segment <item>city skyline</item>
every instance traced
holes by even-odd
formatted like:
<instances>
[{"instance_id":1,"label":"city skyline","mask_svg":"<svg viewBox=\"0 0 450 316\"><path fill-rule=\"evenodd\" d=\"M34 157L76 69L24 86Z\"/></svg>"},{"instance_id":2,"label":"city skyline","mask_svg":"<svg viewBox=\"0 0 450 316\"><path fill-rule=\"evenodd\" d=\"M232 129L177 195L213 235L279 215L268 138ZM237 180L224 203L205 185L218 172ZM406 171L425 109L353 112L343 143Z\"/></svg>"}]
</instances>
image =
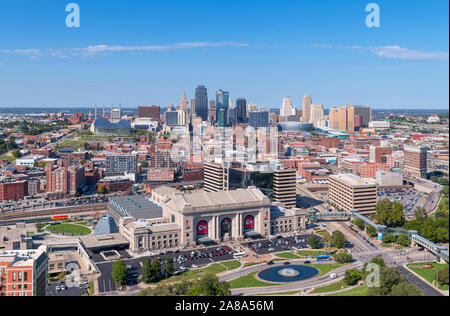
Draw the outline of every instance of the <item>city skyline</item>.
<instances>
[{"instance_id":1,"label":"city skyline","mask_svg":"<svg viewBox=\"0 0 450 316\"><path fill-rule=\"evenodd\" d=\"M283 96L291 96L294 104L300 110L304 94L312 95L314 104L323 104L327 108L349 104L370 106L374 109L448 109L448 3L441 1L422 1L412 4L407 1L377 1L381 11L381 28L370 29L365 24L367 3L352 0L341 3L323 0L310 3L285 2L281 5L263 1L258 3L231 1L225 6L215 3L200 1L192 3L174 1L169 5L162 2L115 2L97 1L93 3L80 0L81 28L70 29L65 26L65 4L48 1L27 2L17 1L4 4L0 16L0 28L9 31L4 33L0 45L0 107L92 107L96 104L121 104L125 107L154 104L164 107L170 104L177 104L184 91L190 100L195 98L195 88L204 84L209 91L208 102L215 99L214 93L221 88L229 92L233 102L240 98L267 108L280 108ZM227 15L226 23L217 23ZM26 2L27 10L19 10Z\"/></svg>"}]
</instances>

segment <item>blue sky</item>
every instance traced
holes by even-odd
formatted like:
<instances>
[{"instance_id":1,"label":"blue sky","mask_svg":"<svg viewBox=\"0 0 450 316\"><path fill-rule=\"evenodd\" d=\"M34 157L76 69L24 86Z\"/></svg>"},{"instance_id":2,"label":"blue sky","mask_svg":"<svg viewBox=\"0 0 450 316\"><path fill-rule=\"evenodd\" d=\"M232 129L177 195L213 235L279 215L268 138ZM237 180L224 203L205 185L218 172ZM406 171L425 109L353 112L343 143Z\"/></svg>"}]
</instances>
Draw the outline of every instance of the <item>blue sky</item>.
<instances>
[{"instance_id":1,"label":"blue sky","mask_svg":"<svg viewBox=\"0 0 450 316\"><path fill-rule=\"evenodd\" d=\"M179 0L0 0L0 106L85 106L119 104L124 106L177 104L185 90L189 99L194 97L195 86L205 84L211 100L218 89L229 90L233 100L242 97L261 106L280 107L283 96L290 96L298 107L304 94L310 94L314 102L328 107L347 104L363 104L378 108L447 108L449 103L449 41L449 3L444 0L317 0L303 1L233 0L227 1ZM370 1L379 4L381 11L381 28L367 28L365 7ZM71 2L79 4L81 11L81 28L67 28L65 6Z\"/></svg>"}]
</instances>

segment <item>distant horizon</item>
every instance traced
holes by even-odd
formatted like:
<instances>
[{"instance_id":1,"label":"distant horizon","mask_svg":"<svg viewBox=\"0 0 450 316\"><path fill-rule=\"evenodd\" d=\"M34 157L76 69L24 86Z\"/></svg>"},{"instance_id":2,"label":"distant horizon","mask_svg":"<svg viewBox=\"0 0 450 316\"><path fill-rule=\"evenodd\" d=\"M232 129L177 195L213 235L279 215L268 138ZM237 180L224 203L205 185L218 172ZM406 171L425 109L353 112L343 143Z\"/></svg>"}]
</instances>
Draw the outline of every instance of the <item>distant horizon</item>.
<instances>
[{"instance_id":1,"label":"distant horizon","mask_svg":"<svg viewBox=\"0 0 450 316\"><path fill-rule=\"evenodd\" d=\"M48 109L57 109L61 111L74 109L82 109L87 110L96 108L93 106L0 106L0 109L4 110L7 109L29 109L35 111L41 109L43 110ZM399 111L403 110L408 111L432 111L449 112L449 108L440 108L408 107L403 107L377 108L371 107L372 110L379 111ZM162 109L166 108L170 105L164 106L153 104L150 105L126 106L122 105L122 110L137 110L139 106L158 106ZM279 109L279 107L275 107L261 106L257 105L260 107L267 108L270 110ZM346 105L337 105L339 106L325 107L324 105L324 110L328 110L334 107L344 106ZM371 106L356 104L350 104L353 106L365 106L369 107ZM98 109L101 113L103 105L98 105ZM110 109L111 105L106 105L106 110ZM302 106L296 108L301 110ZM120 104L114 104L115 107Z\"/></svg>"}]
</instances>

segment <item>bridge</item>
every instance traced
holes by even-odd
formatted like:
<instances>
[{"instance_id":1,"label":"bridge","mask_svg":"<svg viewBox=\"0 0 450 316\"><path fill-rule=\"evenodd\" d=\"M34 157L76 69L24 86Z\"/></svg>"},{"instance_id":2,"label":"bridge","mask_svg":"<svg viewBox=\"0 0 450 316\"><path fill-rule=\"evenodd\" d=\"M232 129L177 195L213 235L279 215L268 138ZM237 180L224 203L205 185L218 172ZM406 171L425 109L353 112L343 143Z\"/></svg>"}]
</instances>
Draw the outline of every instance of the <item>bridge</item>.
<instances>
[{"instance_id":1,"label":"bridge","mask_svg":"<svg viewBox=\"0 0 450 316\"><path fill-rule=\"evenodd\" d=\"M429 250L436 255L437 261L440 262L444 261L448 263L449 262L449 258L448 257L449 253L448 248L443 246L439 246L421 236L417 234L412 234L410 238L411 238L412 243L423 247Z\"/></svg>"},{"instance_id":2,"label":"bridge","mask_svg":"<svg viewBox=\"0 0 450 316\"><path fill-rule=\"evenodd\" d=\"M436 259L438 262L442 261L449 262L449 252L448 247L439 246L419 235L417 231L408 231L403 229L397 228L389 228L383 225L378 225L365 216L361 215L356 210L352 210L348 212L320 212L314 209L308 211L307 215L308 219L314 221L318 220L331 219L360 219L365 222L366 226L370 226L374 227L377 233L386 234L392 234L399 235L403 234L408 235L413 245L418 245L423 247L429 250L436 255Z\"/></svg>"}]
</instances>

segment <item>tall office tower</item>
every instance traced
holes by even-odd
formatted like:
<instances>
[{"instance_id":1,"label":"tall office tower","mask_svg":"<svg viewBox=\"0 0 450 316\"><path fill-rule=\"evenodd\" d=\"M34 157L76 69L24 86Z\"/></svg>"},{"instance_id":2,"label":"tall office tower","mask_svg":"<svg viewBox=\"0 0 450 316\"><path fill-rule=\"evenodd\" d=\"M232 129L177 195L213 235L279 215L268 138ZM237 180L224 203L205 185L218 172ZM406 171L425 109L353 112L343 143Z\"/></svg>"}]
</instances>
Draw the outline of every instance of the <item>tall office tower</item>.
<instances>
[{"instance_id":1,"label":"tall office tower","mask_svg":"<svg viewBox=\"0 0 450 316\"><path fill-rule=\"evenodd\" d=\"M296 108L292 105L292 101L290 97L284 97L283 100L282 105L280 109L280 116L284 117L288 117L292 115L296 115Z\"/></svg>"},{"instance_id":2,"label":"tall office tower","mask_svg":"<svg viewBox=\"0 0 450 316\"><path fill-rule=\"evenodd\" d=\"M237 108L230 108L228 111L228 125L231 126L236 125L237 123Z\"/></svg>"},{"instance_id":3,"label":"tall office tower","mask_svg":"<svg viewBox=\"0 0 450 316\"><path fill-rule=\"evenodd\" d=\"M219 163L208 162L204 164L204 191L208 192L229 191L229 168L226 167Z\"/></svg>"},{"instance_id":4,"label":"tall office tower","mask_svg":"<svg viewBox=\"0 0 450 316\"><path fill-rule=\"evenodd\" d=\"M323 105L314 104L312 105L311 106L311 120L310 118L312 124L316 125L318 121L320 121L324 119L324 114Z\"/></svg>"},{"instance_id":5,"label":"tall office tower","mask_svg":"<svg viewBox=\"0 0 450 316\"><path fill-rule=\"evenodd\" d=\"M221 127L225 127L228 125L228 121L229 99L229 92L224 92L223 90L219 90L216 94L216 121L218 126Z\"/></svg>"},{"instance_id":6,"label":"tall office tower","mask_svg":"<svg viewBox=\"0 0 450 316\"><path fill-rule=\"evenodd\" d=\"M229 109L232 109L233 107L233 102L231 97L229 97Z\"/></svg>"},{"instance_id":7,"label":"tall office tower","mask_svg":"<svg viewBox=\"0 0 450 316\"><path fill-rule=\"evenodd\" d=\"M333 129L339 130L346 131L350 133L354 132L355 124L355 116L354 107L347 105L347 106L335 108L330 109L329 118L329 127Z\"/></svg>"},{"instance_id":8,"label":"tall office tower","mask_svg":"<svg viewBox=\"0 0 450 316\"><path fill-rule=\"evenodd\" d=\"M283 169L281 170L275 170L273 177L273 185L274 201L277 202L283 203L286 208L296 208L296 169Z\"/></svg>"},{"instance_id":9,"label":"tall office tower","mask_svg":"<svg viewBox=\"0 0 450 316\"><path fill-rule=\"evenodd\" d=\"M236 100L237 112L237 122L238 124L242 124L247 122L247 103L245 98L240 98Z\"/></svg>"},{"instance_id":10,"label":"tall office tower","mask_svg":"<svg viewBox=\"0 0 450 316\"><path fill-rule=\"evenodd\" d=\"M347 124L347 129L346 129L348 133L352 133L355 132L355 109L353 106L349 105L347 105L346 108L347 117L347 121L346 126Z\"/></svg>"},{"instance_id":11,"label":"tall office tower","mask_svg":"<svg viewBox=\"0 0 450 316\"><path fill-rule=\"evenodd\" d=\"M200 85L196 88L195 95L195 112L197 116L202 118L203 122L208 120L208 100L207 89L204 85Z\"/></svg>"},{"instance_id":12,"label":"tall office tower","mask_svg":"<svg viewBox=\"0 0 450 316\"><path fill-rule=\"evenodd\" d=\"M177 110L175 111L166 111L165 114L166 122L164 123L168 126L185 126L187 123L187 118L186 111L184 110Z\"/></svg>"},{"instance_id":13,"label":"tall office tower","mask_svg":"<svg viewBox=\"0 0 450 316\"><path fill-rule=\"evenodd\" d=\"M48 267L49 261L48 246L41 246L35 250L8 250L0 252L0 296L49 296L48 276L49 272Z\"/></svg>"},{"instance_id":14,"label":"tall office tower","mask_svg":"<svg viewBox=\"0 0 450 316\"><path fill-rule=\"evenodd\" d=\"M329 196L330 204L335 206L336 208L346 210L344 211L356 210L360 213L365 214L371 214L376 212L377 198L377 188L376 184L365 180L357 175L345 173L343 173L336 175L331 175L329 178L330 183L329 190Z\"/></svg>"},{"instance_id":15,"label":"tall office tower","mask_svg":"<svg viewBox=\"0 0 450 316\"><path fill-rule=\"evenodd\" d=\"M183 95L183 96L180 100L180 110L188 111L189 105L186 95L185 91Z\"/></svg>"},{"instance_id":16,"label":"tall office tower","mask_svg":"<svg viewBox=\"0 0 450 316\"><path fill-rule=\"evenodd\" d=\"M410 177L427 179L427 147L419 147L404 145L404 175Z\"/></svg>"},{"instance_id":17,"label":"tall office tower","mask_svg":"<svg viewBox=\"0 0 450 316\"><path fill-rule=\"evenodd\" d=\"M311 96L307 95L305 95L303 99L303 122L308 123L310 122L311 118L311 110L312 100Z\"/></svg>"},{"instance_id":18,"label":"tall office tower","mask_svg":"<svg viewBox=\"0 0 450 316\"><path fill-rule=\"evenodd\" d=\"M137 170L137 154L117 154L113 153L115 154L110 154L106 155L106 169L105 174L108 176L123 175L126 173L132 173L136 174Z\"/></svg>"},{"instance_id":19,"label":"tall office tower","mask_svg":"<svg viewBox=\"0 0 450 316\"><path fill-rule=\"evenodd\" d=\"M369 122L373 121L372 120L372 111L371 107L363 106L353 106L354 108L354 112L355 116L361 116L361 127L365 127L365 128L369 126Z\"/></svg>"},{"instance_id":20,"label":"tall office tower","mask_svg":"<svg viewBox=\"0 0 450 316\"><path fill-rule=\"evenodd\" d=\"M247 120L249 117L249 113L252 112L257 112L257 105L253 103L249 103L247 106Z\"/></svg>"},{"instance_id":21,"label":"tall office tower","mask_svg":"<svg viewBox=\"0 0 450 316\"><path fill-rule=\"evenodd\" d=\"M113 123L117 123L121 120L122 114L121 107L119 104L119 107L115 109L111 105L111 110L110 121Z\"/></svg>"},{"instance_id":22,"label":"tall office tower","mask_svg":"<svg viewBox=\"0 0 450 316\"><path fill-rule=\"evenodd\" d=\"M190 102L191 105L190 110L190 115L191 117L195 116L195 99L191 99Z\"/></svg>"},{"instance_id":23,"label":"tall office tower","mask_svg":"<svg viewBox=\"0 0 450 316\"><path fill-rule=\"evenodd\" d=\"M269 112L265 111L267 112L250 112L249 115L249 125L254 128L261 128L268 127L269 125Z\"/></svg>"},{"instance_id":24,"label":"tall office tower","mask_svg":"<svg viewBox=\"0 0 450 316\"><path fill-rule=\"evenodd\" d=\"M160 121L161 117L161 110L159 106L152 105L154 106L138 106L138 117L141 118L151 118L157 121Z\"/></svg>"}]
</instances>

